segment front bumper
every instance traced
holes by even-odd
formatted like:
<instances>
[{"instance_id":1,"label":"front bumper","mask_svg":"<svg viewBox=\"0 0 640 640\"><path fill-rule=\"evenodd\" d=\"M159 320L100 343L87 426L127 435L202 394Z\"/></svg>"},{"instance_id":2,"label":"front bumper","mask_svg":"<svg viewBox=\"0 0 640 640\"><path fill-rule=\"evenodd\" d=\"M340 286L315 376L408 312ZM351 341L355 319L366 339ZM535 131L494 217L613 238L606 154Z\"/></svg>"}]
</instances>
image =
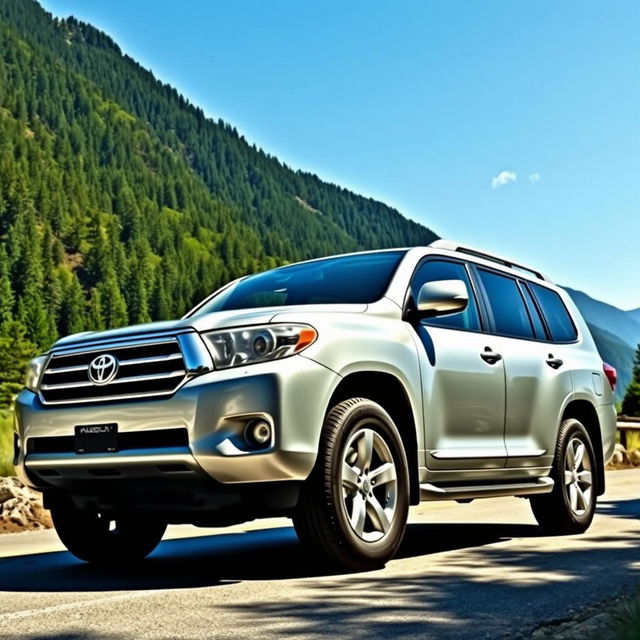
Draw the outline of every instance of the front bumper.
<instances>
[{"instance_id":1,"label":"front bumper","mask_svg":"<svg viewBox=\"0 0 640 640\"><path fill-rule=\"evenodd\" d=\"M81 405L51 408L43 406L36 394L25 390L19 395L16 405L17 429L21 440L15 467L22 481L35 488L56 488L73 491L99 479L103 483L111 478L135 481L152 478L212 479L223 484L256 483L306 479L314 465L327 401L339 378L334 372L301 355L282 360L204 374L191 380L168 399ZM38 438L55 438L58 443L73 442L75 425L118 423L118 435L173 430L187 430L184 442L156 448L147 437L145 446L111 453L76 454L72 444L65 450L45 451L33 445ZM274 438L268 447L258 452L243 450L239 432L247 416L263 415L273 424Z\"/></svg>"}]
</instances>

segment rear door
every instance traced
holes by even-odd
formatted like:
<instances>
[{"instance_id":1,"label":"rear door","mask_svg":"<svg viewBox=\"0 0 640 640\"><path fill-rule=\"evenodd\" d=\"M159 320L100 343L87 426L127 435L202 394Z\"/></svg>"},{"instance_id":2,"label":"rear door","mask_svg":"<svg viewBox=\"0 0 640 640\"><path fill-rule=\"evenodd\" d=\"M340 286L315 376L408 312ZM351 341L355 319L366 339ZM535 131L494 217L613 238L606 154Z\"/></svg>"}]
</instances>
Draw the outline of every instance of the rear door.
<instances>
[{"instance_id":1,"label":"rear door","mask_svg":"<svg viewBox=\"0 0 640 640\"><path fill-rule=\"evenodd\" d=\"M502 360L492 358L494 343L483 331L486 321L479 307L475 290L465 262L437 257L428 257L418 267L411 281L411 294L414 300L424 282L452 279L464 280L469 292L469 304L463 312L422 320L414 327L424 348L421 365L422 372L425 438L427 453L427 467L434 470L490 469L503 467L506 461L506 451L504 442L505 396L504 368Z\"/></svg>"},{"instance_id":2,"label":"rear door","mask_svg":"<svg viewBox=\"0 0 640 640\"><path fill-rule=\"evenodd\" d=\"M496 335L498 348L503 356L506 382L506 405L504 439L508 458L507 467L546 467L551 464L554 453L559 415L565 399L572 391L572 379L568 368L564 363L562 346L551 343L549 329L540 311L540 305L533 295L528 282L504 273L477 267L476 272L488 307L492 330Z\"/></svg>"}]
</instances>

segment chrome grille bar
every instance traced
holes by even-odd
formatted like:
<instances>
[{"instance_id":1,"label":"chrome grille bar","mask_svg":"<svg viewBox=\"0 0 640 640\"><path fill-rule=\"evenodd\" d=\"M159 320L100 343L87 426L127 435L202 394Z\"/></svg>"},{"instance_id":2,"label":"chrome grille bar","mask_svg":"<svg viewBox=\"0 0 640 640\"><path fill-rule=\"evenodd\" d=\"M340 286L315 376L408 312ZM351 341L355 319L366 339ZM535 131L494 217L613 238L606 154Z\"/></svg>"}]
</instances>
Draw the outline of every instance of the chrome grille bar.
<instances>
[{"instance_id":1,"label":"chrome grille bar","mask_svg":"<svg viewBox=\"0 0 640 640\"><path fill-rule=\"evenodd\" d=\"M163 356L159 356L135 359L120 361L119 365L120 367L158 362L162 362L170 360L182 359L182 355L178 353ZM53 369L48 369L47 372L50 375L69 373L79 371L88 371L89 364L72 367L65 367Z\"/></svg>"},{"instance_id":2,"label":"chrome grille bar","mask_svg":"<svg viewBox=\"0 0 640 640\"><path fill-rule=\"evenodd\" d=\"M143 376L137 376L114 379L109 385L124 384L139 382L143 382L149 380L167 379L179 376L184 376L186 372L182 369L177 371L173 371L166 374L160 373ZM68 389L80 387L92 387L97 385L90 381L88 382L81 382L67 383L48 385L41 385L42 390Z\"/></svg>"},{"instance_id":3,"label":"chrome grille bar","mask_svg":"<svg viewBox=\"0 0 640 640\"><path fill-rule=\"evenodd\" d=\"M136 398L167 396L173 394L189 377L179 338L185 336L172 336L121 340L97 346L93 344L84 346L77 345L75 350L65 345L65 349L53 351L42 377L39 393L42 404L69 404L103 402ZM97 369L90 370L91 362L103 356L110 356L117 361L113 379L103 383L92 380L90 374ZM191 334L194 340L200 341L198 334Z\"/></svg>"}]
</instances>

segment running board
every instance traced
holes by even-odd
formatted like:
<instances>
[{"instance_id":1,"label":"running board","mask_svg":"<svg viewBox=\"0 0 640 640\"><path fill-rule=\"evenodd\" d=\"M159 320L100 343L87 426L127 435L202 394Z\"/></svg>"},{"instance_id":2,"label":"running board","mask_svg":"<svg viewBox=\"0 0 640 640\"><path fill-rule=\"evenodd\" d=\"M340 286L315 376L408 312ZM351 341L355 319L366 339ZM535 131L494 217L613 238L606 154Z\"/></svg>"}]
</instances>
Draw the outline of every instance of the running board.
<instances>
[{"instance_id":1,"label":"running board","mask_svg":"<svg viewBox=\"0 0 640 640\"><path fill-rule=\"evenodd\" d=\"M430 484L420 484L420 495L421 501L455 500L469 500L474 499L507 496L520 496L549 493L553 490L554 482L550 477L541 477L532 482L524 482L503 484L454 486L440 487Z\"/></svg>"}]
</instances>

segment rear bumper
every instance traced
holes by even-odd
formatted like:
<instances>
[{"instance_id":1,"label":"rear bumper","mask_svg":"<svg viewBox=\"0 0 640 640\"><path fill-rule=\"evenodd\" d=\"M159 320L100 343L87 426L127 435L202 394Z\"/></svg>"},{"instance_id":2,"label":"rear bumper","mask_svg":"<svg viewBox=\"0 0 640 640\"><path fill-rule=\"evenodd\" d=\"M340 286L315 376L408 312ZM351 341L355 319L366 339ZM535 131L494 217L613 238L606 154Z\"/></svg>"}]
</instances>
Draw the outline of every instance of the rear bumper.
<instances>
[{"instance_id":1,"label":"rear bumper","mask_svg":"<svg viewBox=\"0 0 640 640\"><path fill-rule=\"evenodd\" d=\"M603 458L605 465L613 455L616 441L617 419L616 407L612 404L600 405L596 409L601 431L602 438Z\"/></svg>"},{"instance_id":2,"label":"rear bumper","mask_svg":"<svg viewBox=\"0 0 640 640\"><path fill-rule=\"evenodd\" d=\"M72 493L84 493L97 482L103 487L127 482L130 486L147 479L173 483L196 482L211 480L223 484L265 483L304 480L309 474L315 462L321 427L326 409L325 403L339 377L334 372L302 356L296 356L283 360L224 371L216 371L194 378L168 399L55 407L44 407L36 395L28 391L21 392L16 404L16 416L20 442L16 468L21 480L34 488L63 490ZM75 425L118 423L118 434L138 434L145 431L144 448L136 445L113 453L77 454L73 446ZM252 451L245 446L242 436L247 419L257 415L266 417L273 426L274 438L262 451ZM153 446L154 433L177 433L173 430L187 431L183 446Z\"/></svg>"}]
</instances>

